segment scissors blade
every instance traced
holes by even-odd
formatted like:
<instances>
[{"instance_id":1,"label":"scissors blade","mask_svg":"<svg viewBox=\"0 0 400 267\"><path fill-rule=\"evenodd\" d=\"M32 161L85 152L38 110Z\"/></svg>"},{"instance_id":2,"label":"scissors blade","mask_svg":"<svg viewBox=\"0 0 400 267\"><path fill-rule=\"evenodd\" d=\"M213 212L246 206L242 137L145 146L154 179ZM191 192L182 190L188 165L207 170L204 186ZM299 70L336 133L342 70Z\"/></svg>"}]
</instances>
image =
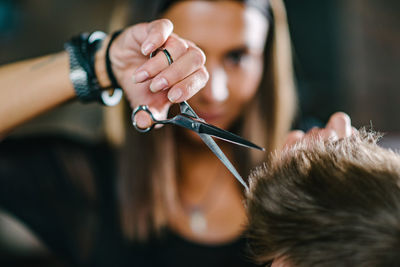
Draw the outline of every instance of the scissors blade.
<instances>
[{"instance_id":1,"label":"scissors blade","mask_svg":"<svg viewBox=\"0 0 400 267\"><path fill-rule=\"evenodd\" d=\"M200 123L199 129L199 133L202 133L214 136L215 137L223 140L229 142L240 145L245 147L257 149L262 151L266 150L264 148L260 147L249 141L237 135L209 124L205 123Z\"/></svg>"},{"instance_id":2,"label":"scissors blade","mask_svg":"<svg viewBox=\"0 0 400 267\"><path fill-rule=\"evenodd\" d=\"M246 190L248 190L248 186L232 164L212 138L212 137L206 134L199 133L199 136L210 149L220 160L228 169L240 183L244 186Z\"/></svg>"},{"instance_id":3,"label":"scissors blade","mask_svg":"<svg viewBox=\"0 0 400 267\"><path fill-rule=\"evenodd\" d=\"M199 119L198 115L194 112L194 111L186 101L184 101L180 103L180 109L181 113L185 114L192 117Z\"/></svg>"},{"instance_id":4,"label":"scissors blade","mask_svg":"<svg viewBox=\"0 0 400 267\"><path fill-rule=\"evenodd\" d=\"M200 133L204 133L226 141L240 145L245 147L259 149L257 150L265 151L265 149L256 145L253 143L239 136L214 126L206 123L198 122L200 125L198 132ZM184 101L180 103L180 109L181 113L182 113L195 118L200 119L198 116L186 101Z\"/></svg>"}]
</instances>

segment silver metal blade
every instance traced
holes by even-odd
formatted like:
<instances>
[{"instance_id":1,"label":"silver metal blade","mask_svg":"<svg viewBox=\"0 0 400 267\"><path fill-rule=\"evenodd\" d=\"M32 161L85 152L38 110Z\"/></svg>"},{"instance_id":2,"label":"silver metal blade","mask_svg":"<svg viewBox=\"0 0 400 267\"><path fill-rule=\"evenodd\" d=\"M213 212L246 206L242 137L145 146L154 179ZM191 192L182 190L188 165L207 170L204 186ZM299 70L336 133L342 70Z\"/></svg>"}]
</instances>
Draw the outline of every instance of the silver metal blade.
<instances>
[{"instance_id":1,"label":"silver metal blade","mask_svg":"<svg viewBox=\"0 0 400 267\"><path fill-rule=\"evenodd\" d=\"M198 115L196 114L189 104L185 101L184 101L180 103L180 109L181 113L188 115L195 118L199 119Z\"/></svg>"},{"instance_id":2,"label":"silver metal blade","mask_svg":"<svg viewBox=\"0 0 400 267\"><path fill-rule=\"evenodd\" d=\"M201 123L199 129L199 133L203 133L214 136L215 137L223 140L229 142L246 147L251 148L257 149L262 151L266 150L264 148L260 147L249 141L239 136L228 131L224 130L212 125L204 123Z\"/></svg>"},{"instance_id":3,"label":"silver metal blade","mask_svg":"<svg viewBox=\"0 0 400 267\"><path fill-rule=\"evenodd\" d=\"M212 138L212 137L206 134L199 134L200 137L204 142L210 149L220 160L228 169L235 177L245 188L247 190L248 190L248 186L247 185L243 179L229 160L219 147Z\"/></svg>"}]
</instances>

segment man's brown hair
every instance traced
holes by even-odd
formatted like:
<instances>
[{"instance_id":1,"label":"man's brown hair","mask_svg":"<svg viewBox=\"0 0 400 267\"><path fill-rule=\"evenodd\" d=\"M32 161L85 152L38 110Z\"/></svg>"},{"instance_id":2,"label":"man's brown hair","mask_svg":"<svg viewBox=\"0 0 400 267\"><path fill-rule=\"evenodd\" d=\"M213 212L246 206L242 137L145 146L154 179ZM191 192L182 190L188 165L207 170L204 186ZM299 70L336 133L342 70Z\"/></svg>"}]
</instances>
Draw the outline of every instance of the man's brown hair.
<instances>
[{"instance_id":1,"label":"man's brown hair","mask_svg":"<svg viewBox=\"0 0 400 267\"><path fill-rule=\"evenodd\" d=\"M280 259L291 266L301 267L306 266L400 266L400 155L392 151L379 147L376 143L378 139L377 134L363 130L351 137L337 141L328 141L316 140L298 143L294 146L272 156L268 163L254 171L250 177L251 185L247 197L249 225L250 248L255 259L262 263L270 262L274 259Z\"/></svg>"}]
</instances>

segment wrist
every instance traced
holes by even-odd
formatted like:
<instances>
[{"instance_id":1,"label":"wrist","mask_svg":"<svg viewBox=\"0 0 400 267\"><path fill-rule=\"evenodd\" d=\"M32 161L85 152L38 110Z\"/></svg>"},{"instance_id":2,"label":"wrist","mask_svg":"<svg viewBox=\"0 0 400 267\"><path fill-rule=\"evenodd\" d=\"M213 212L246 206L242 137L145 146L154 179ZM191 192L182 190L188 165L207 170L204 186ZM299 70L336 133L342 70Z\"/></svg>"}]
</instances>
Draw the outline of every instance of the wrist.
<instances>
[{"instance_id":1,"label":"wrist","mask_svg":"<svg viewBox=\"0 0 400 267\"><path fill-rule=\"evenodd\" d=\"M106 54L106 50L110 39L108 36L103 42L101 48L96 52L95 57L95 71L98 82L101 88L111 88L111 82L108 76L106 66L106 58L105 60Z\"/></svg>"}]
</instances>

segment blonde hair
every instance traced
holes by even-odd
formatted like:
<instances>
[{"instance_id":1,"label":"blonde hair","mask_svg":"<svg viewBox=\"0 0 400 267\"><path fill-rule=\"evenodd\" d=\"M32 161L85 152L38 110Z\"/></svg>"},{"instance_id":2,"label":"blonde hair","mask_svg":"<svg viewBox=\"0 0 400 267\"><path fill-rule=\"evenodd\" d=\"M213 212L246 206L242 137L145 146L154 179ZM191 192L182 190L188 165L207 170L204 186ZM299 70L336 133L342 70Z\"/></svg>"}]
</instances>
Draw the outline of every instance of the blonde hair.
<instances>
[{"instance_id":1,"label":"blonde hair","mask_svg":"<svg viewBox=\"0 0 400 267\"><path fill-rule=\"evenodd\" d=\"M124 107L119 107L118 111L107 109L107 112L117 113L110 116L106 113L106 132L114 143L121 144L121 163L118 190L121 212L121 222L125 235L130 238L139 239L144 239L152 232L157 232L167 224L167 216L170 210L175 208L177 192L175 139L174 134L170 127L165 127L145 135L136 133L130 126L123 130L122 123L115 123L122 118L127 121L128 110L124 116ZM271 8L274 19L265 53L265 72L257 94L243 116L238 121L238 133L271 151L281 145L283 137L288 131L291 125L296 104L291 57L290 39L284 6L281 0L271 0ZM250 168L261 162L263 154L250 152L250 157L240 155L237 151L235 159L239 159L241 171L247 173ZM116 12L117 19L127 9L127 5Z\"/></svg>"}]
</instances>

